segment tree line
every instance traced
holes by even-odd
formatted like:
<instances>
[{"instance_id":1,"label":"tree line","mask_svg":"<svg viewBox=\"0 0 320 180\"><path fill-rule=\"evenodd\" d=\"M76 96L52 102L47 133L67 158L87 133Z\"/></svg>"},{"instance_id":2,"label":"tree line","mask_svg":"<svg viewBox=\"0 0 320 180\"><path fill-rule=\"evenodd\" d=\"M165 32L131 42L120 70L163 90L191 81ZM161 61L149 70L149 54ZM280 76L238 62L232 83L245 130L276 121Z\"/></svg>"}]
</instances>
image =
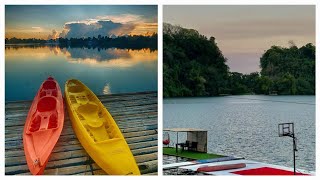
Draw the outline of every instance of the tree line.
<instances>
[{"instance_id":1,"label":"tree line","mask_svg":"<svg viewBox=\"0 0 320 180\"><path fill-rule=\"evenodd\" d=\"M262 55L260 62L261 72L255 72L248 74L244 74L237 72L230 72L229 68L226 64L226 59L218 47L214 37L207 38L196 30L183 28L165 23L163 35L163 93L164 97L178 97L201 96L233 95L248 94L287 94L293 95L297 94L310 95L315 94L315 46L310 43L299 48L294 45L288 48L273 46Z\"/></svg>"},{"instance_id":2,"label":"tree line","mask_svg":"<svg viewBox=\"0 0 320 180\"><path fill-rule=\"evenodd\" d=\"M24 39L14 38L16 37L10 38L5 38L5 45L16 44L29 44L48 45L52 44L62 47L60 48L67 47L92 47L109 48L113 47L118 48L125 48L136 49L149 48L153 50L157 49L157 35L155 32L153 35L149 36L136 35L130 36L121 36L115 37L103 36L99 35L98 37L94 37L72 38L64 38L50 39L48 40L32 38Z\"/></svg>"}]
</instances>

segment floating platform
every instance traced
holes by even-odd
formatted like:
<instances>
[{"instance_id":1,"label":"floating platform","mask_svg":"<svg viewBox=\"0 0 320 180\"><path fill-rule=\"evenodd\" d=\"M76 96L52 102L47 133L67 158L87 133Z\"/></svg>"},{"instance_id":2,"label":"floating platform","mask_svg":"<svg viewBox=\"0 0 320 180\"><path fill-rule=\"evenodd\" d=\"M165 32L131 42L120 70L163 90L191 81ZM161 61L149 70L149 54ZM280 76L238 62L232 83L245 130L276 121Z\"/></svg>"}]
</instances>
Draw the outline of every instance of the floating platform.
<instances>
[{"instance_id":1,"label":"floating platform","mask_svg":"<svg viewBox=\"0 0 320 180\"><path fill-rule=\"evenodd\" d=\"M177 168L181 168L185 166L199 165L202 164L218 162L226 161L239 160L243 159L245 158L230 156L220 156L222 157L217 156L217 157L210 159L203 159L193 160L189 158L189 160L187 161L183 161L175 160L177 161L173 163L163 164L163 170L173 169ZM182 157L178 155L177 155L174 157ZM163 155L167 155L167 156L169 155L165 154ZM172 157L174 156L170 155L168 156L172 156ZM195 151L194 153L196 153Z\"/></svg>"},{"instance_id":2,"label":"floating platform","mask_svg":"<svg viewBox=\"0 0 320 180\"><path fill-rule=\"evenodd\" d=\"M201 172L208 175L262 175L293 175L293 168L291 168L275 165L264 163L254 161L246 160L231 160L229 161L225 161L208 163L192 165L179 167L181 169L192 171L197 171L199 167L200 168L207 167L211 167L216 166L214 167L222 166L238 164L245 164L245 167L243 167L235 169L228 169L209 172ZM315 175L315 173L302 170L297 170L297 175Z\"/></svg>"},{"instance_id":3,"label":"floating platform","mask_svg":"<svg viewBox=\"0 0 320 180\"><path fill-rule=\"evenodd\" d=\"M187 158L181 157L179 153L175 155L168 155L164 154L164 161L163 169L164 175L226 175L230 176L249 175L294 175L294 171L293 168L270 164L256 161L246 160L240 157L230 156L218 157L210 159L197 159ZM315 175L315 172L298 169L296 171L296 175Z\"/></svg>"},{"instance_id":4,"label":"floating platform","mask_svg":"<svg viewBox=\"0 0 320 180\"><path fill-rule=\"evenodd\" d=\"M137 93L132 93L105 95L97 96L108 110L118 125L124 136L138 164L141 174L146 175L157 175L158 161L158 119L157 92L141 92ZM65 121L62 133L55 147L44 172L45 175L107 175L88 155L79 142L72 128L68 113L65 107ZM32 101L18 101L14 102L5 102L5 175L25 175L30 174L26 161L23 148L22 134L27 114L31 105Z\"/></svg>"}]
</instances>

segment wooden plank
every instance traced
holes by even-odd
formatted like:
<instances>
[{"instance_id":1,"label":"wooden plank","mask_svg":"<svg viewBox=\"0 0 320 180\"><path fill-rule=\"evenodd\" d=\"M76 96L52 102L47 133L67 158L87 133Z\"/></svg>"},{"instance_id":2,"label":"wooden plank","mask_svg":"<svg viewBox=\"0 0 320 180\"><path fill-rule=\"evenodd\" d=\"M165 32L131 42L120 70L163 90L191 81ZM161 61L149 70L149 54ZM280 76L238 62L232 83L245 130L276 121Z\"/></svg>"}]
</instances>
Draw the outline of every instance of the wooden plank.
<instances>
[{"instance_id":1,"label":"wooden plank","mask_svg":"<svg viewBox=\"0 0 320 180\"><path fill-rule=\"evenodd\" d=\"M110 111L113 111L114 113L128 111L135 111L143 109L152 109L157 108L157 102L155 101L144 103L146 102L137 102L134 104L129 102L117 104L116 106L113 106L107 103L103 103L106 108ZM6 112L15 111L15 114L6 113L7 117L6 118L23 116L27 114L31 105L32 104L27 104L29 105L25 105L22 107L6 108L5 110Z\"/></svg>"},{"instance_id":2,"label":"wooden plank","mask_svg":"<svg viewBox=\"0 0 320 180\"><path fill-rule=\"evenodd\" d=\"M77 150L61 152L56 152L51 154L48 165L52 162L63 160L68 160L76 158L87 157L88 155L84 149L81 149ZM140 160L148 158L149 159L153 157L154 156L143 156L146 155L157 153L157 146L153 146L155 147L149 147L140 149L132 150L133 155L136 157L137 161L142 162L144 162ZM5 166L11 166L26 165L26 160L20 156L18 157L14 157L6 158L5 161Z\"/></svg>"},{"instance_id":3,"label":"wooden plank","mask_svg":"<svg viewBox=\"0 0 320 180\"><path fill-rule=\"evenodd\" d=\"M149 135L157 133L155 130L142 130L144 131L139 130L141 131L127 132L123 132L124 137L127 138L138 136L147 135ZM21 136L17 136L17 132L18 133L22 131L23 131L23 127L12 130L15 133L6 134L5 136L5 140L6 142L13 141L18 141L18 140L22 141L22 134ZM62 139L67 136L75 136L75 135L71 126L65 125L64 127L64 131L67 131L63 133L64 134L59 137L62 138ZM147 125L150 123L139 122L141 123L130 123L131 127L133 126L137 126L145 124ZM154 121L151 122L154 124L156 124L156 122ZM119 127L121 127L120 125Z\"/></svg>"},{"instance_id":4,"label":"wooden plank","mask_svg":"<svg viewBox=\"0 0 320 180\"><path fill-rule=\"evenodd\" d=\"M140 117L140 119L132 120L128 120L126 121L122 119L121 121L117 122L118 125L120 129L124 130L129 127L138 127L139 125L141 126L149 124L153 124L156 123L157 125L157 119L155 118L146 118ZM24 124L17 124L17 123L13 125L8 123L7 127L6 125L5 133L8 134L16 134L15 130L16 131L20 131L19 132L24 128ZM64 127L63 127L64 129L68 128L72 128L71 125L71 124L69 119L65 119Z\"/></svg>"},{"instance_id":5,"label":"wooden plank","mask_svg":"<svg viewBox=\"0 0 320 180\"><path fill-rule=\"evenodd\" d=\"M156 140L152 141L148 141L135 143L129 144L130 149L133 151L137 149L139 149L151 147L156 147L158 142L159 141ZM67 145L55 147L53 150L53 152L64 152L69 151L78 150L82 149L80 142L77 144ZM17 149L8 151L5 152L5 157L7 158L11 157L15 157L24 156L24 152L22 148L21 149Z\"/></svg>"},{"instance_id":6,"label":"wooden plank","mask_svg":"<svg viewBox=\"0 0 320 180\"><path fill-rule=\"evenodd\" d=\"M157 133L149 134L151 133L142 133L143 136L126 137L126 140L128 144L139 142L150 141L157 140ZM21 135L12 140L5 141L5 149L20 148L24 147L23 146L23 143ZM59 145L62 143L66 143L72 141L77 140L77 138L75 134L71 134L73 135L64 135L60 137L58 142L57 145Z\"/></svg>"},{"instance_id":7,"label":"wooden plank","mask_svg":"<svg viewBox=\"0 0 320 180\"><path fill-rule=\"evenodd\" d=\"M153 109L138 110L134 111L130 111L116 112L112 113L112 116L116 119L122 117L131 117L138 116L143 114L147 115L149 114L151 115L156 113L157 109L158 108L151 108ZM6 115L5 121L6 119L6 126L21 125L24 123L16 120L18 120L17 118L25 120L28 112L14 112L18 114L14 114Z\"/></svg>"},{"instance_id":8,"label":"wooden plank","mask_svg":"<svg viewBox=\"0 0 320 180\"><path fill-rule=\"evenodd\" d=\"M103 95L105 96L98 96L100 97L100 101L107 107L111 107L111 108L116 107L122 107L138 105L151 104L157 104L157 96L153 96L149 98L142 98L145 96L138 96L135 98L124 98L126 97L118 98L111 98L106 96L108 95ZM19 110L28 111L31 104L31 101L18 101L13 102L6 102L5 104L5 108L6 112L9 110Z\"/></svg>"},{"instance_id":9,"label":"wooden plank","mask_svg":"<svg viewBox=\"0 0 320 180\"><path fill-rule=\"evenodd\" d=\"M140 92L138 93L131 93L111 95L106 95L98 96L103 103L112 115L123 133L134 156L142 174L153 175L157 175L157 149L158 151L157 142L157 92ZM64 127L60 138L55 147L46 167L44 174L51 175L61 174L66 175L105 175L105 172L96 164L92 161L81 145L73 131L67 112L66 111ZM5 102L5 175L26 175L30 173L25 160L22 142L22 134L25 120L32 101L21 101L17 102Z\"/></svg>"}]
</instances>

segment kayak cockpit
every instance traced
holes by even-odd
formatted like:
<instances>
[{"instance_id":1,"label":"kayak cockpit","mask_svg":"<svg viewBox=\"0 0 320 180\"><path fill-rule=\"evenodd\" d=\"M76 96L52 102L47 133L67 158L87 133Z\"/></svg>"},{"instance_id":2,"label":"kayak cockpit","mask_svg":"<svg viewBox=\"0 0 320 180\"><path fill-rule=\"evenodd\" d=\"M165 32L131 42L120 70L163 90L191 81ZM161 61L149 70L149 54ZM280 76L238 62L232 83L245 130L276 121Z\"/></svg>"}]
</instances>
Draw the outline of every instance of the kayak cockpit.
<instances>
[{"instance_id":1,"label":"kayak cockpit","mask_svg":"<svg viewBox=\"0 0 320 180\"><path fill-rule=\"evenodd\" d=\"M55 97L43 97L38 101L36 111L33 115L28 129L27 134L34 133L32 132L42 131L50 129L54 129L58 127L58 113L56 109L57 107L57 101Z\"/></svg>"},{"instance_id":2,"label":"kayak cockpit","mask_svg":"<svg viewBox=\"0 0 320 180\"><path fill-rule=\"evenodd\" d=\"M117 129L110 123L112 122L107 122L108 120L103 114L101 110L98 105L92 102L89 102L89 103L78 106L77 111L78 117L81 117L82 121L81 121L87 132L93 140L94 142L98 142L107 140L115 138L119 138L121 137L115 130Z\"/></svg>"}]
</instances>

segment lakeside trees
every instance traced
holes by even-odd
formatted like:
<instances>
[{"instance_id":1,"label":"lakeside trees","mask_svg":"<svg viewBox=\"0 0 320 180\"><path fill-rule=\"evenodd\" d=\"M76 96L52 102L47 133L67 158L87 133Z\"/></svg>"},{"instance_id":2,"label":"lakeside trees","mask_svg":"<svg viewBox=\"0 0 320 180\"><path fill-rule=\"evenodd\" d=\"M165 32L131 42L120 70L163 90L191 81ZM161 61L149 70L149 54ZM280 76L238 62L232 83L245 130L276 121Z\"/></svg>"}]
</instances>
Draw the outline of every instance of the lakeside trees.
<instances>
[{"instance_id":1,"label":"lakeside trees","mask_svg":"<svg viewBox=\"0 0 320 180\"><path fill-rule=\"evenodd\" d=\"M163 45L163 58L164 68L163 70L164 86L163 92L165 97L182 96L211 96L220 94L226 86L226 81L224 81L228 76L228 67L225 63L226 59L216 45L214 36L208 39L194 30L185 29L177 26L173 26L169 24L164 24Z\"/></svg>"},{"instance_id":2,"label":"lakeside trees","mask_svg":"<svg viewBox=\"0 0 320 180\"><path fill-rule=\"evenodd\" d=\"M5 41L6 44L37 44L44 45L53 44L57 45L61 47L94 47L109 48L113 47L118 48L130 48L134 49L149 48L153 50L157 48L157 34L154 33L153 35L149 36L136 35L132 36L123 36L113 37L103 36L99 35L98 37L73 38L67 39L69 38L61 38L45 40L32 38L28 39L22 39L12 38L10 39L6 38Z\"/></svg>"},{"instance_id":3,"label":"lakeside trees","mask_svg":"<svg viewBox=\"0 0 320 180\"><path fill-rule=\"evenodd\" d=\"M260 60L261 71L261 75L266 77L271 80L271 84L269 87L271 91L275 91L279 94L315 94L315 46L309 43L299 48L294 45L288 48L285 48L277 46L273 46L263 54Z\"/></svg>"},{"instance_id":4,"label":"lakeside trees","mask_svg":"<svg viewBox=\"0 0 320 180\"><path fill-rule=\"evenodd\" d=\"M164 24L163 41L163 93L164 97L210 96L214 96L224 94L233 94L231 95L245 94L315 94L315 46L310 43L300 48L293 46L286 48L273 46L263 54L260 60L261 72L255 72L248 74L244 74L236 72L230 72L229 67L225 64L227 60L219 49L213 37L208 38L200 34L196 30L179 27L168 24Z\"/></svg>"}]
</instances>

